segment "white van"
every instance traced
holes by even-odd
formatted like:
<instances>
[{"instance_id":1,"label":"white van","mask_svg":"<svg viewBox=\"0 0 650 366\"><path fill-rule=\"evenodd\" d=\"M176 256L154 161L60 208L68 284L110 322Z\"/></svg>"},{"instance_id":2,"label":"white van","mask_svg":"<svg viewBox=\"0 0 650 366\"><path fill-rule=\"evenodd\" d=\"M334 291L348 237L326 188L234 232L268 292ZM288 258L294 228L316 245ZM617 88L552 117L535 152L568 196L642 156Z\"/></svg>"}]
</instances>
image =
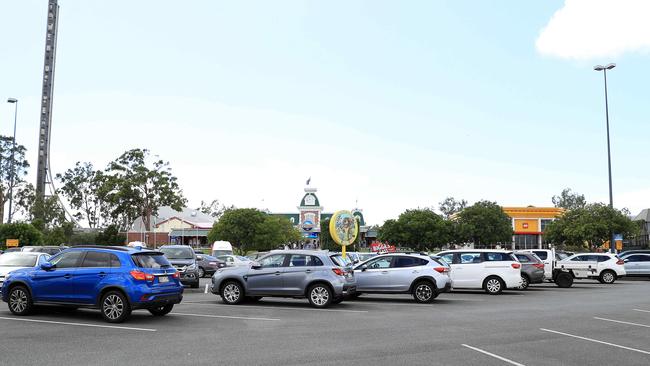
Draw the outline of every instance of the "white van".
<instances>
[{"instance_id":1,"label":"white van","mask_svg":"<svg viewBox=\"0 0 650 366\"><path fill-rule=\"evenodd\" d=\"M216 241L213 243L212 250L212 256L216 257L224 255L231 255L233 254L232 245L227 241Z\"/></svg>"}]
</instances>

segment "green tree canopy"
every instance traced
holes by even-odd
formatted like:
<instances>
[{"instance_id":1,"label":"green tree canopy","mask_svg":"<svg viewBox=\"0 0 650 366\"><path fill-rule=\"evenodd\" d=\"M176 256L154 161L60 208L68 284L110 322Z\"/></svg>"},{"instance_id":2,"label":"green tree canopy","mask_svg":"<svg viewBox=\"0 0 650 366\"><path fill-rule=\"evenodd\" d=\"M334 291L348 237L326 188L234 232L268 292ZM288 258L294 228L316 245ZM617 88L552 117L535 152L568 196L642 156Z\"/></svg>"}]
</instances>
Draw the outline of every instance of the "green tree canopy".
<instances>
[{"instance_id":1,"label":"green tree canopy","mask_svg":"<svg viewBox=\"0 0 650 366\"><path fill-rule=\"evenodd\" d=\"M553 196L552 201L555 207L562 208L569 210L577 209L585 207L587 203L584 195L574 192L569 188L565 188L559 196Z\"/></svg>"},{"instance_id":2,"label":"green tree canopy","mask_svg":"<svg viewBox=\"0 0 650 366\"><path fill-rule=\"evenodd\" d=\"M639 228L622 210L618 210L601 203L592 203L580 208L576 208L566 211L561 217L554 221L546 228L545 234L545 239L557 244L572 246L585 247L592 249L601 246L606 242L609 241L612 234L621 234L625 237L635 236L638 232Z\"/></svg>"},{"instance_id":3,"label":"green tree canopy","mask_svg":"<svg viewBox=\"0 0 650 366\"><path fill-rule=\"evenodd\" d=\"M398 246L408 247L417 250L425 250L442 246L448 243L452 238L452 225L430 209L414 209L406 211L399 216L397 220L392 219L385 221L379 231L379 240Z\"/></svg>"},{"instance_id":4,"label":"green tree canopy","mask_svg":"<svg viewBox=\"0 0 650 366\"><path fill-rule=\"evenodd\" d=\"M463 199L464 200L457 200L452 197L448 197L439 203L439 209L445 219L449 219L453 215L461 211L467 207L467 201Z\"/></svg>"},{"instance_id":5,"label":"green tree canopy","mask_svg":"<svg viewBox=\"0 0 650 366\"><path fill-rule=\"evenodd\" d=\"M6 242L6 239L18 239L21 246L32 245L43 245L43 234L31 224L18 222L19 223L4 224L0 224L0 245L4 246Z\"/></svg>"},{"instance_id":6,"label":"green tree canopy","mask_svg":"<svg viewBox=\"0 0 650 366\"><path fill-rule=\"evenodd\" d=\"M102 172L94 169L92 163L86 162L85 163L77 162L74 168L68 169L62 174L57 174L56 177L62 184L58 191L67 199L72 209L77 211L74 215L76 220L86 220L90 228L95 228L99 226L102 210L106 206L100 195L101 191L101 187L104 181Z\"/></svg>"},{"instance_id":7,"label":"green tree canopy","mask_svg":"<svg viewBox=\"0 0 650 366\"><path fill-rule=\"evenodd\" d=\"M226 210L221 217L213 226L208 235L208 241L213 242L218 240L222 240L230 242L238 253L243 254L251 250L265 250L274 249L281 245L299 241L300 239L300 234L287 219L271 216L254 208L245 208L243 209L234 209Z\"/></svg>"},{"instance_id":8,"label":"green tree canopy","mask_svg":"<svg viewBox=\"0 0 650 366\"><path fill-rule=\"evenodd\" d=\"M115 245L120 246L126 244L126 236L119 233L119 228L115 225L110 225L104 229L104 230L97 234L95 240L98 245Z\"/></svg>"},{"instance_id":9,"label":"green tree canopy","mask_svg":"<svg viewBox=\"0 0 650 366\"><path fill-rule=\"evenodd\" d=\"M478 247L492 244L503 243L511 243L513 232L511 219L497 203L488 201L480 201L466 208L457 215L457 241L464 242L472 242Z\"/></svg>"},{"instance_id":10,"label":"green tree canopy","mask_svg":"<svg viewBox=\"0 0 650 366\"><path fill-rule=\"evenodd\" d=\"M17 144L14 147L14 141L12 137L4 136L0 136L0 224L4 223L5 205L10 198L9 191L13 189L14 195L19 186L23 184L29 164L25 158L26 149L23 145Z\"/></svg>"}]
</instances>

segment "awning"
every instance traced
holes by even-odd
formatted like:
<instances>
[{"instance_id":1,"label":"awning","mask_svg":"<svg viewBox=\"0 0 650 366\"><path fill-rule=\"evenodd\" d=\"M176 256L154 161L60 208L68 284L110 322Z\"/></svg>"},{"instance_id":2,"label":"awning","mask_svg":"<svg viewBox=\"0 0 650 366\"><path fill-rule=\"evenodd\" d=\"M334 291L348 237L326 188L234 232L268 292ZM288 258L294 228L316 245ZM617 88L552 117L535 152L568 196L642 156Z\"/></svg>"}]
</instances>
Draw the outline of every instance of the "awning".
<instances>
[{"instance_id":1,"label":"awning","mask_svg":"<svg viewBox=\"0 0 650 366\"><path fill-rule=\"evenodd\" d=\"M207 237L208 233L209 233L210 229L172 229L170 233L169 234L170 237Z\"/></svg>"}]
</instances>

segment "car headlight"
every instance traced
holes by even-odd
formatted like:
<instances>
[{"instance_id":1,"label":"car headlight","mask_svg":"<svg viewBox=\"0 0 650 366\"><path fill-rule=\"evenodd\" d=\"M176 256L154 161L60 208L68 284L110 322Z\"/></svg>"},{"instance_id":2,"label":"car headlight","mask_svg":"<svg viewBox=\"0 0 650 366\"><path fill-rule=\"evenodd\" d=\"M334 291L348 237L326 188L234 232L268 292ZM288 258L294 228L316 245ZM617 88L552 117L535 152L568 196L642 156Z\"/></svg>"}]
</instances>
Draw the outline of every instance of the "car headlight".
<instances>
[{"instance_id":1,"label":"car headlight","mask_svg":"<svg viewBox=\"0 0 650 366\"><path fill-rule=\"evenodd\" d=\"M196 264L192 264L188 266L187 269L188 270L195 270L197 268Z\"/></svg>"}]
</instances>

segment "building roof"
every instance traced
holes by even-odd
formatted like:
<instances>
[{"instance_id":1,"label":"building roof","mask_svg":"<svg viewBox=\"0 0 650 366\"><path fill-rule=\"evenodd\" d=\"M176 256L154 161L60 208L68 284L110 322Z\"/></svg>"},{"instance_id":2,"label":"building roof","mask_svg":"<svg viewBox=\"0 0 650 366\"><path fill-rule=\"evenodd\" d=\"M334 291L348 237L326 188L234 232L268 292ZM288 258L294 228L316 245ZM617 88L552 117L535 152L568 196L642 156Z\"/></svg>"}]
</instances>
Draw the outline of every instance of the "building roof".
<instances>
[{"instance_id":1,"label":"building roof","mask_svg":"<svg viewBox=\"0 0 650 366\"><path fill-rule=\"evenodd\" d=\"M641 221L650 222L650 209L644 209L635 217L634 217L633 221Z\"/></svg>"},{"instance_id":2,"label":"building roof","mask_svg":"<svg viewBox=\"0 0 650 366\"><path fill-rule=\"evenodd\" d=\"M157 226L168 220L176 218L189 224L197 228L208 229L212 227L216 219L207 214L205 214L195 209L185 208L181 211L177 211L168 206L164 206L159 208L157 215L151 217L152 227ZM133 223L128 231L137 232L145 231L144 225L141 217L138 217Z\"/></svg>"},{"instance_id":3,"label":"building roof","mask_svg":"<svg viewBox=\"0 0 650 366\"><path fill-rule=\"evenodd\" d=\"M565 210L561 208L553 207L539 207L529 206L527 207L502 207L503 211L509 216L513 218L554 218L560 216Z\"/></svg>"}]
</instances>

